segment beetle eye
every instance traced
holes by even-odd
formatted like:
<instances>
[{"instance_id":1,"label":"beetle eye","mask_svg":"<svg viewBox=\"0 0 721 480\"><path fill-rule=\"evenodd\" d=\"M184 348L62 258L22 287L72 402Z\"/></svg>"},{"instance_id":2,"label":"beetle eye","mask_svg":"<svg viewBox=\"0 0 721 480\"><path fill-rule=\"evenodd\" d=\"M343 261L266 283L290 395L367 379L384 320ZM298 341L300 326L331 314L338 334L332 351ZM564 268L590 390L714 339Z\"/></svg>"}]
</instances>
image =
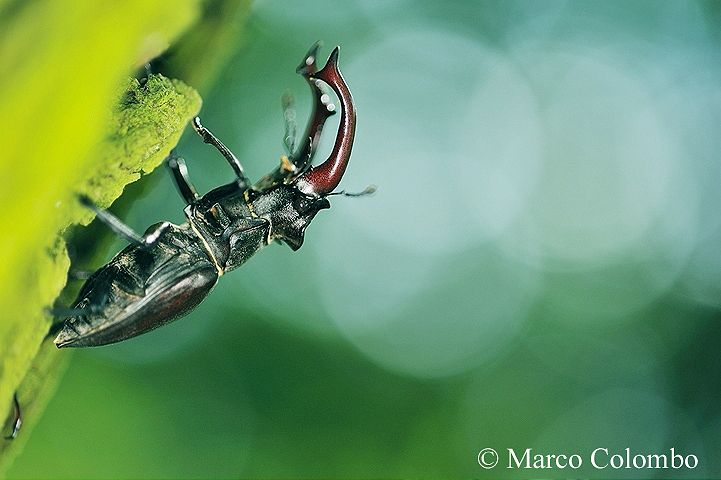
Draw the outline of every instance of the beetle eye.
<instances>
[{"instance_id":1,"label":"beetle eye","mask_svg":"<svg viewBox=\"0 0 721 480\"><path fill-rule=\"evenodd\" d=\"M293 203L293 205L295 209L298 213L302 215L308 210L311 203L306 198L300 197L302 198L296 198Z\"/></svg>"},{"instance_id":2,"label":"beetle eye","mask_svg":"<svg viewBox=\"0 0 721 480\"><path fill-rule=\"evenodd\" d=\"M330 208L330 204L328 200L324 198L311 199L306 197L295 199L294 206L296 210L301 216L305 216L310 213L315 213L323 209Z\"/></svg>"}]
</instances>

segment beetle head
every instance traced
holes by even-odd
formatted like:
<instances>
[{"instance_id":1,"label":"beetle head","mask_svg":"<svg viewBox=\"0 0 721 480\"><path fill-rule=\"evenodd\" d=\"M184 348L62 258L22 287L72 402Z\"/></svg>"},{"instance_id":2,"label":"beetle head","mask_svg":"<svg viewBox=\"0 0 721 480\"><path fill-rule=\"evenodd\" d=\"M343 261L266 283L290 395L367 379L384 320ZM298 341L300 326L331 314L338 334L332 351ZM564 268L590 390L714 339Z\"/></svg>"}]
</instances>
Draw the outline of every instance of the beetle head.
<instances>
[{"instance_id":1,"label":"beetle head","mask_svg":"<svg viewBox=\"0 0 721 480\"><path fill-rule=\"evenodd\" d=\"M253 208L260 217L265 218L270 221L270 240L278 240L287 244L294 250L298 250L303 244L305 230L317 213L321 210L330 208L330 203L325 197L313 196L303 193L293 184L286 185L282 184L257 195L252 202Z\"/></svg>"},{"instance_id":2,"label":"beetle head","mask_svg":"<svg viewBox=\"0 0 721 480\"><path fill-rule=\"evenodd\" d=\"M255 184L253 188L254 199L253 204L257 214L269 220L271 224L271 238L285 242L295 251L303 244L305 230L319 210L330 208L330 204L326 197L337 194L353 195L342 192L334 193L347 167L354 141L356 122L356 112L350 91L338 68L339 46L333 50L323 68L317 70L316 63L319 44L315 43L297 70L308 81L314 96L314 108L303 145L288 157L281 157L281 166ZM316 167L310 164L324 123L335 111L327 95L322 94L321 83L328 85L336 94L341 104L340 121L333 148L326 160Z\"/></svg>"},{"instance_id":3,"label":"beetle head","mask_svg":"<svg viewBox=\"0 0 721 480\"><path fill-rule=\"evenodd\" d=\"M292 221L288 222L282 229L282 240L290 246L294 251L299 249L303 245L305 230L319 211L330 208L330 202L324 197L313 197L302 194L296 195L292 203Z\"/></svg>"}]
</instances>

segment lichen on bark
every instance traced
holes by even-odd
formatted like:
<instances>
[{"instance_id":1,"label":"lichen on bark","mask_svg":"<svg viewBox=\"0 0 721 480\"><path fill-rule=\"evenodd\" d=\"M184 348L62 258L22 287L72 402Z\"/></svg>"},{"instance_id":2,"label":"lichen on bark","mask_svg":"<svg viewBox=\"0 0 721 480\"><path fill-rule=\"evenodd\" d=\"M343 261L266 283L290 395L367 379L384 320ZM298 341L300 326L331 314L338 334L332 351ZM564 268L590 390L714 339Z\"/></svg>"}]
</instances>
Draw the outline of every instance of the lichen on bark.
<instances>
[{"instance_id":1,"label":"lichen on bark","mask_svg":"<svg viewBox=\"0 0 721 480\"><path fill-rule=\"evenodd\" d=\"M72 177L56 179L66 184L68 194L50 206L56 214L55 232L42 241L43 247L34 251L31 258L26 258L25 267L14 280L24 291L23 297L6 300L4 315L0 322L0 410L10 413L4 425L7 433L12 415L12 395L17 390L27 418L21 438L12 442L0 440L0 467L8 461L10 450L16 450L29 433L29 428L36 419L32 414L40 412L47 396L51 393L61 368L68 356L67 352L57 352L51 342L44 341L53 320L44 310L51 306L65 284L70 264L62 235L69 226L89 223L94 215L78 204L74 197L79 193L87 193L99 206L108 207L122 192L124 187L158 166L177 143L187 123L200 110L201 100L197 92L183 83L157 75L152 75L142 84L136 79L129 80L106 124L106 133L100 143L93 147L88 156L91 160L87 162L74 182Z\"/></svg>"},{"instance_id":2,"label":"lichen on bark","mask_svg":"<svg viewBox=\"0 0 721 480\"><path fill-rule=\"evenodd\" d=\"M44 341L53 319L44 310L51 305L65 284L70 264L62 237L63 232L70 226L89 223L94 215L75 201L75 194L86 193L100 206L107 207L120 196L125 186L158 166L177 143L187 123L200 110L201 100L197 92L180 81L168 79L160 75L151 75L141 84L137 79L130 79L108 121L107 133L102 141L94 147L89 155L91 159L77 183L67 186L72 193L67 200L57 202L54 207L60 220L55 233L28 265L24 301L12 305L13 317L2 319L0 342L0 405L11 411L4 425L7 432L12 415L12 395L17 390L30 424L25 426L21 438L13 442L0 441L0 466L7 461L7 450L23 442L34 420L32 413L40 411L45 397L52 392L57 374L68 356L67 352L57 352L51 342Z\"/></svg>"}]
</instances>

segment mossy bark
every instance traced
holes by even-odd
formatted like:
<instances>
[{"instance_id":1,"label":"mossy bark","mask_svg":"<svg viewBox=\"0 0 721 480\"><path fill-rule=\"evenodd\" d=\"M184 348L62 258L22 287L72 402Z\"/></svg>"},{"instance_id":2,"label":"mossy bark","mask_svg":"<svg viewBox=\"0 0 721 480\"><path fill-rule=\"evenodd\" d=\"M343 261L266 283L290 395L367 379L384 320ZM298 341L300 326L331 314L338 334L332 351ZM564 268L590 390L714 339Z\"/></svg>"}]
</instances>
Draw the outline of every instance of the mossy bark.
<instances>
[{"instance_id":1,"label":"mossy bark","mask_svg":"<svg viewBox=\"0 0 721 480\"><path fill-rule=\"evenodd\" d=\"M181 82L153 74L144 85L128 78L140 65L164 51L199 15L198 1L77 1L70 5L65 2L0 0L0 31L4 32L0 48L0 107L5 125L0 131L0 170L3 180L0 190L0 223L6 231L0 238L0 389L0 413L12 415L12 396L17 390L27 417L21 437L13 442L0 440L0 473L27 438L69 354L56 351L51 342L44 342L53 319L44 311L51 306L65 284L70 263L61 234L72 225L89 223L94 216L75 201L77 193L86 193L101 206L108 207L122 192L124 187L158 166L177 142L190 118L200 110L201 100L196 91Z\"/></svg>"},{"instance_id":2,"label":"mossy bark","mask_svg":"<svg viewBox=\"0 0 721 480\"><path fill-rule=\"evenodd\" d=\"M201 103L199 95L192 89L180 82L152 74L143 85L133 78L110 119L110 132L91 154L93 162L84 179L69 189L74 193L84 193L106 208L122 193L124 186L136 180L159 165L177 143L188 121L199 111ZM69 353L56 351L54 345L48 341L43 342L53 319L43 311L57 296L65 284L69 263L64 243L59 236L69 225L90 223L94 215L71 198L58 208L63 221L56 235L38 257L32 268L32 276L43 281L36 284L36 301L18 307L25 310L23 319L33 318L32 322L18 323L15 330L0 338L3 348L1 377L3 401L9 406L13 391L18 388L20 400L31 424L35 419L31 414L35 404L42 401L43 393L52 391L54 373L64 362ZM0 446L0 455L12 444L4 441ZM24 426L23 437L27 437L30 424Z\"/></svg>"}]
</instances>

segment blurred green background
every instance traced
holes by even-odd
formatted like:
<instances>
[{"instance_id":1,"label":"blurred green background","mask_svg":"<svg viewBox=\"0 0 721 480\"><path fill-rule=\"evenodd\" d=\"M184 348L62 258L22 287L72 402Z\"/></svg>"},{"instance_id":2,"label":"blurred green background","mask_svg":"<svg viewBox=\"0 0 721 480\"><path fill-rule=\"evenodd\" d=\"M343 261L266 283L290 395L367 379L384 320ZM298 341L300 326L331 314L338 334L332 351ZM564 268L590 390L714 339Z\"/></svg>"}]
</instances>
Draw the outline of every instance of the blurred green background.
<instances>
[{"instance_id":1,"label":"blurred green background","mask_svg":"<svg viewBox=\"0 0 721 480\"><path fill-rule=\"evenodd\" d=\"M255 1L236 45L223 45L232 55L204 95L203 122L237 154L253 179L271 170L283 152L280 95L288 89L296 96L300 126L309 113L310 95L294 68L315 39L342 46L340 64L357 102L359 120L352 160L341 187L357 191L372 183L380 188L372 198L332 198L333 208L317 216L299 252L273 245L219 283L213 295L187 318L142 337L115 346L77 351L58 391L8 474L11 478L58 477L471 477L519 475L502 468L483 470L475 458L482 447L529 449L542 453L586 453L597 447L663 454L671 448L700 458L694 471L594 470L519 473L524 476L721 477L721 213L721 31L719 2L545 2ZM182 203L167 172L162 168L127 189L118 210L137 231L160 220L183 221ZM202 192L229 181L233 175L217 153L187 132L178 147ZM337 120L327 128L319 157L331 147Z\"/></svg>"}]
</instances>

